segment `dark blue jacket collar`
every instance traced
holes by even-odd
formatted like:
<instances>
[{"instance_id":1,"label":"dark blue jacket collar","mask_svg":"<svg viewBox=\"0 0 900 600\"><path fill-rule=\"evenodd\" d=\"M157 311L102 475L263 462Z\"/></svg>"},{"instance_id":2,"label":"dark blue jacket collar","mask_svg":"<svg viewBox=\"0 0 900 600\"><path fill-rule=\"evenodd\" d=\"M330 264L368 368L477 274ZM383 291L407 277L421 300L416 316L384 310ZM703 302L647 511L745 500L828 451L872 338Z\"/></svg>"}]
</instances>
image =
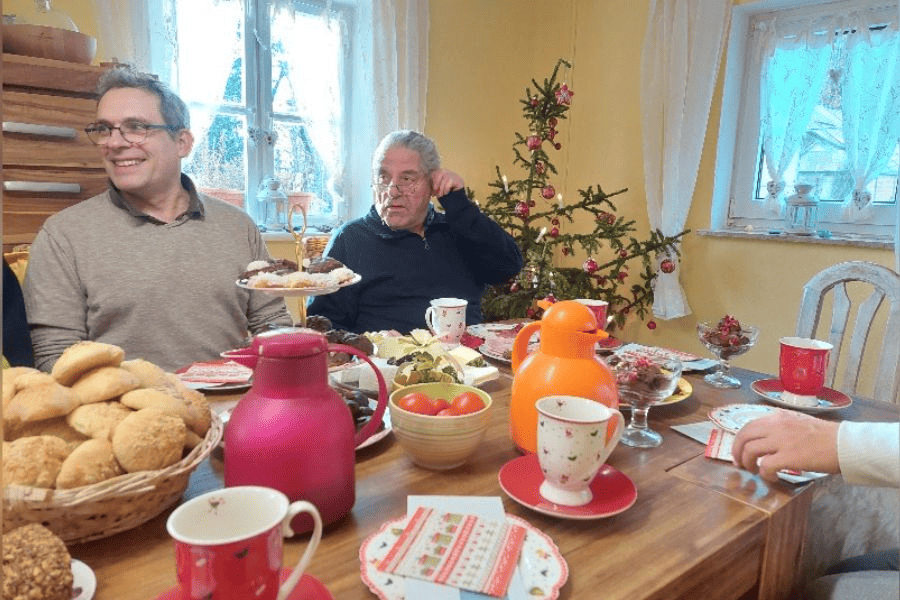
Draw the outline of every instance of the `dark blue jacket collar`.
<instances>
[{"instance_id":1,"label":"dark blue jacket collar","mask_svg":"<svg viewBox=\"0 0 900 600\"><path fill-rule=\"evenodd\" d=\"M386 225L384 223L378 214L373 203L365 219L366 226L372 230L377 236L387 239L399 239L407 236L418 235L407 230L393 230ZM446 215L435 210L433 205L429 204L428 210L425 220L425 231L434 225L446 223Z\"/></svg>"}]
</instances>

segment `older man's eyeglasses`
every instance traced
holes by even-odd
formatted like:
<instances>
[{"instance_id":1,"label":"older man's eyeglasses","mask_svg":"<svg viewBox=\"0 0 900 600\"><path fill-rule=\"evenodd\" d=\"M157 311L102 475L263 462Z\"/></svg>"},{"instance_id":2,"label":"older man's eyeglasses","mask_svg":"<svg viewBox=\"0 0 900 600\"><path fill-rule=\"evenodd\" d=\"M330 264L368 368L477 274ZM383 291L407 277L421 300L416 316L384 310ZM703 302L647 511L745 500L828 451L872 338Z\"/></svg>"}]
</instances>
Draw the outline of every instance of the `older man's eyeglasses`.
<instances>
[{"instance_id":1,"label":"older man's eyeglasses","mask_svg":"<svg viewBox=\"0 0 900 600\"><path fill-rule=\"evenodd\" d=\"M395 181L391 181L388 177L383 177L375 181L373 184L374 189L379 193L388 193L392 187L402 194L409 194L415 191L416 188L422 179L422 177L417 175L402 175Z\"/></svg>"},{"instance_id":2,"label":"older man's eyeglasses","mask_svg":"<svg viewBox=\"0 0 900 600\"><path fill-rule=\"evenodd\" d=\"M177 129L169 125L161 124L151 124L135 120L127 120L116 126L102 122L90 123L84 130L90 140L97 145L106 144L112 135L113 130L118 130L123 139L130 143L139 143L145 141L151 130L163 130L174 131Z\"/></svg>"}]
</instances>

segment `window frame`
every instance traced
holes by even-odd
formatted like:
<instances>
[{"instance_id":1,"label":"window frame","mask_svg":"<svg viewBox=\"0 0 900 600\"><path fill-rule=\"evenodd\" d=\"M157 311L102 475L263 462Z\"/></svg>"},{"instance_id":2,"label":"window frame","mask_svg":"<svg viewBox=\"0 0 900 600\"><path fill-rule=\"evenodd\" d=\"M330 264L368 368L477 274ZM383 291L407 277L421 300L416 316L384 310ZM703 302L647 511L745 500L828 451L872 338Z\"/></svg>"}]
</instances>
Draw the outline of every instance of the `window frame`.
<instances>
[{"instance_id":1,"label":"window frame","mask_svg":"<svg viewBox=\"0 0 900 600\"><path fill-rule=\"evenodd\" d=\"M783 219L766 214L762 203L754 199L758 181L762 141L760 131L759 59L750 52L750 27L754 17L771 12L784 12L791 16L834 11L836 5L858 6L887 5L887 0L841 0L824 4L819 0L752 0L732 7L731 31L724 73L721 110L710 221L711 230L722 232L766 232L784 230ZM900 190L900 184L895 190L894 207L878 207L880 224L836 223L832 220L839 216L842 205L819 205L821 229L827 229L837 236L881 243L892 242L896 227ZM785 189L785 197L792 193L792 189Z\"/></svg>"},{"instance_id":2,"label":"window frame","mask_svg":"<svg viewBox=\"0 0 900 600\"><path fill-rule=\"evenodd\" d=\"M266 211L255 198L262 179L275 173L274 142L266 139L266 133L274 131L276 119L282 123L303 123L303 117L291 117L275 110L272 89L272 54L266 50L271 42L270 10L272 10L272 0L243 0L244 8L243 22L244 40L243 106L224 103L202 103L187 99L190 110L201 110L245 119L244 151L246 159L246 171L244 175L244 209L257 225L262 225ZM341 129L339 133L343 147L342 172L336 175L345 182L340 186L340 196L335 198L332 215L310 214L308 220L308 226L331 228L346 220L351 203L353 185L348 181L357 178L350 173L350 132L353 126L352 96L353 48L353 34L358 11L355 1L293 0L293 10L299 13L317 14L329 9L342 24L344 43L340 60L345 64L341 76L342 93L341 102Z\"/></svg>"}]
</instances>

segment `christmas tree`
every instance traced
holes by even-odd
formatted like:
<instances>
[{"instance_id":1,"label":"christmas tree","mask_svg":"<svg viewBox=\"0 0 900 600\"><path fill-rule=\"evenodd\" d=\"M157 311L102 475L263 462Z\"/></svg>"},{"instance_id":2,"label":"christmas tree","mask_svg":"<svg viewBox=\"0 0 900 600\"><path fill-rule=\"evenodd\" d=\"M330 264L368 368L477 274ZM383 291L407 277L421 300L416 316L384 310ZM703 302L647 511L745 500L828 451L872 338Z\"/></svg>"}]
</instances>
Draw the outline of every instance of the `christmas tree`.
<instances>
[{"instance_id":1,"label":"christmas tree","mask_svg":"<svg viewBox=\"0 0 900 600\"><path fill-rule=\"evenodd\" d=\"M608 301L611 319L606 329L622 327L630 314L644 319L652 304L656 257L665 256L658 268L669 273L676 267L671 258L679 255L678 240L689 231L670 237L655 229L646 240L635 237L635 222L618 216L612 199L628 189L605 193L599 184L578 191L579 200L565 203L553 184L557 171L548 152L561 150L557 128L566 117L574 92L558 80L560 68L572 66L561 58L549 78L540 83L533 79L534 91L526 87L522 108L529 130L528 135L515 134L513 166L525 172L521 179L509 179L496 167L497 179L489 184L492 190L482 210L500 224L516 239L524 258L524 267L516 278L506 283L488 287L482 301L486 319L497 320L518 317L540 318L543 309L539 305L559 299L590 298ZM558 261L565 256L585 256L581 268L557 266ZM581 230L590 222L594 228L587 232L565 231L577 222ZM651 320L646 324L652 329L657 325Z\"/></svg>"}]
</instances>

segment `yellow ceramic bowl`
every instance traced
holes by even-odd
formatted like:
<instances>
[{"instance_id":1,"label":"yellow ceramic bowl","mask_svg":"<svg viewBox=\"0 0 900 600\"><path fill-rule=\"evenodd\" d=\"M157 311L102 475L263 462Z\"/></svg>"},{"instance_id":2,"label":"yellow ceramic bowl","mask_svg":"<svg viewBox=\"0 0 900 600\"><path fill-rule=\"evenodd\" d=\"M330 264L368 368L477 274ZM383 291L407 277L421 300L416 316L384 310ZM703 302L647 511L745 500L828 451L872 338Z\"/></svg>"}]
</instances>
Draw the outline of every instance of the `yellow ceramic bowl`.
<instances>
[{"instance_id":1,"label":"yellow ceramic bowl","mask_svg":"<svg viewBox=\"0 0 900 600\"><path fill-rule=\"evenodd\" d=\"M425 468L441 470L455 468L465 463L473 454L483 440L489 421L492 400L490 395L475 387L450 383L424 383L406 386L393 392L390 397L389 408L393 432L398 442L414 463ZM395 402L408 393L419 392L434 398L444 398L449 402L458 395L467 391L476 393L485 403L485 408L475 413L456 416L435 416L413 413L400 408Z\"/></svg>"}]
</instances>

